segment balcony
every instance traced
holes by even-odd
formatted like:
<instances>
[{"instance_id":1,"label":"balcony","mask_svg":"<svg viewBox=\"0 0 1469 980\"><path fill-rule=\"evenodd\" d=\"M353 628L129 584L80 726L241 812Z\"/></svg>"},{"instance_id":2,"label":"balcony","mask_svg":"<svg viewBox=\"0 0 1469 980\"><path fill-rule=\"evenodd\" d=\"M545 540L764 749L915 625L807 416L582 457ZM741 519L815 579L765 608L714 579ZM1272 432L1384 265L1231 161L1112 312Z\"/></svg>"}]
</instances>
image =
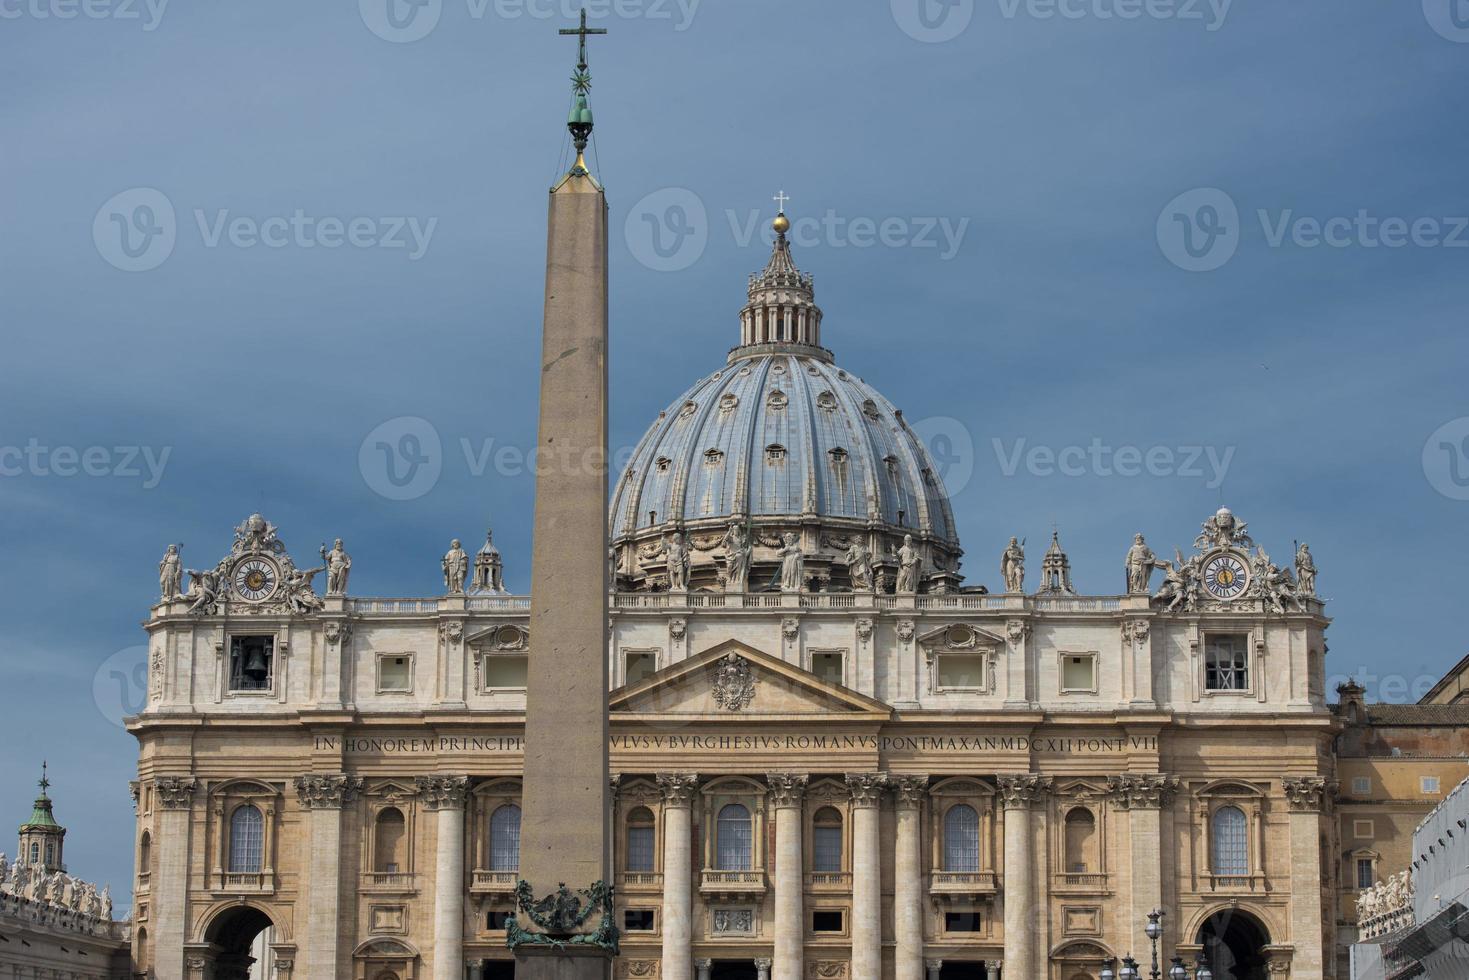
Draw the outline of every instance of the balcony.
<instances>
[{"instance_id":1,"label":"balcony","mask_svg":"<svg viewBox=\"0 0 1469 980\"><path fill-rule=\"evenodd\" d=\"M472 875L471 888L471 894L488 895L510 895L514 893L519 879L519 871L503 871L475 870Z\"/></svg>"},{"instance_id":2,"label":"balcony","mask_svg":"<svg viewBox=\"0 0 1469 980\"><path fill-rule=\"evenodd\" d=\"M1072 872L1056 874L1054 877L1055 891L1062 893L1103 895L1110 893L1109 876L1105 873Z\"/></svg>"},{"instance_id":3,"label":"balcony","mask_svg":"<svg viewBox=\"0 0 1469 980\"><path fill-rule=\"evenodd\" d=\"M930 878L930 895L936 897L960 897L993 895L997 890L998 885L996 873L990 871L976 872L957 872L939 871L932 874Z\"/></svg>"},{"instance_id":4,"label":"balcony","mask_svg":"<svg viewBox=\"0 0 1469 980\"><path fill-rule=\"evenodd\" d=\"M736 871L716 870L705 870L701 873L700 894L726 896L754 896L763 895L766 891L765 873L761 870L740 870Z\"/></svg>"},{"instance_id":5,"label":"balcony","mask_svg":"<svg viewBox=\"0 0 1469 980\"><path fill-rule=\"evenodd\" d=\"M849 893L852 889L852 874L848 872L813 872L806 875L806 886L808 891L819 893Z\"/></svg>"},{"instance_id":6,"label":"balcony","mask_svg":"<svg viewBox=\"0 0 1469 980\"><path fill-rule=\"evenodd\" d=\"M663 874L654 872L623 872L619 877L619 893L625 895L631 893L661 893L663 888Z\"/></svg>"},{"instance_id":7,"label":"balcony","mask_svg":"<svg viewBox=\"0 0 1469 980\"><path fill-rule=\"evenodd\" d=\"M271 893L275 890L274 874L270 872L243 873L235 872L218 872L217 892L235 894L252 894Z\"/></svg>"},{"instance_id":8,"label":"balcony","mask_svg":"<svg viewBox=\"0 0 1469 980\"><path fill-rule=\"evenodd\" d=\"M1264 875L1257 874L1247 875L1224 875L1206 874L1203 879L1207 890L1218 892L1239 893L1261 893L1270 891Z\"/></svg>"},{"instance_id":9,"label":"balcony","mask_svg":"<svg viewBox=\"0 0 1469 980\"><path fill-rule=\"evenodd\" d=\"M416 874L400 872L366 872L361 875L360 890L364 892L405 894L417 891Z\"/></svg>"}]
</instances>

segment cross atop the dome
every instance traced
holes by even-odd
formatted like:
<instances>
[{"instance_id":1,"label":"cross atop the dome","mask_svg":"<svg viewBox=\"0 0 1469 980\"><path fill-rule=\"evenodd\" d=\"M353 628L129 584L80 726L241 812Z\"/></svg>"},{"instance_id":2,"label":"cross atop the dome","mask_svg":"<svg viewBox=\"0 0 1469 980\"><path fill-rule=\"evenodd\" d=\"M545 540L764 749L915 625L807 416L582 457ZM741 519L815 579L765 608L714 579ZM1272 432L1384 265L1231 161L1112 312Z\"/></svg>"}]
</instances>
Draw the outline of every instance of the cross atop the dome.
<instances>
[{"instance_id":1,"label":"cross atop the dome","mask_svg":"<svg viewBox=\"0 0 1469 980\"><path fill-rule=\"evenodd\" d=\"M42 797L45 797L50 784L47 774L47 762L43 759L43 770L41 779L38 782L41 792Z\"/></svg>"},{"instance_id":2,"label":"cross atop the dome","mask_svg":"<svg viewBox=\"0 0 1469 980\"><path fill-rule=\"evenodd\" d=\"M772 199L777 202L780 213L784 213L784 204L792 199L784 193L783 189Z\"/></svg>"}]
</instances>

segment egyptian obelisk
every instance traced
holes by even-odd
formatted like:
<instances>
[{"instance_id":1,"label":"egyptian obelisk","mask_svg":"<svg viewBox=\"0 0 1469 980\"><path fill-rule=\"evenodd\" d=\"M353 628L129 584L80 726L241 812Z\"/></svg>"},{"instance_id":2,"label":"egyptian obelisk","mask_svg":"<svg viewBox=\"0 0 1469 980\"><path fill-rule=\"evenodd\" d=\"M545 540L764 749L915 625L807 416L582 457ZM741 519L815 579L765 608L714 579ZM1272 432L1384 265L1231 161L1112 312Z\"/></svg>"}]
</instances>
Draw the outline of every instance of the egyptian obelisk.
<instances>
[{"instance_id":1,"label":"egyptian obelisk","mask_svg":"<svg viewBox=\"0 0 1469 980\"><path fill-rule=\"evenodd\" d=\"M519 976L533 980L606 980L616 948L608 880L607 564L606 560L608 317L607 204L602 187L587 168L584 151L592 129L586 42L589 31L583 10L580 29L561 33L579 35L580 53L568 126L576 145L576 162L550 192L533 553L529 671L526 709L520 904L511 938Z\"/></svg>"}]
</instances>

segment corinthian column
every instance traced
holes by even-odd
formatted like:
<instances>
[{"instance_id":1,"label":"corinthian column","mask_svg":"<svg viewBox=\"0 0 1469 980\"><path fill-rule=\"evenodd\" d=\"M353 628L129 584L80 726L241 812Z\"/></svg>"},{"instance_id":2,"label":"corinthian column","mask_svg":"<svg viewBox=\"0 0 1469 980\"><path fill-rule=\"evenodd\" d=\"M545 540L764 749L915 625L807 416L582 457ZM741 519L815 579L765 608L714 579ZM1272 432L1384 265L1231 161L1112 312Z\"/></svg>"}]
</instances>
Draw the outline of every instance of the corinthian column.
<instances>
[{"instance_id":1,"label":"corinthian column","mask_svg":"<svg viewBox=\"0 0 1469 980\"><path fill-rule=\"evenodd\" d=\"M151 879L153 930L151 941L154 976L159 980L182 980L185 976L185 921L189 911L187 900L192 809L197 783L193 778L163 777L154 782L153 800L159 811L155 842L156 866Z\"/></svg>"},{"instance_id":2,"label":"corinthian column","mask_svg":"<svg viewBox=\"0 0 1469 980\"><path fill-rule=\"evenodd\" d=\"M1032 834L1030 815L1032 803L1049 789L1049 779L1035 774L999 776L998 785L1004 811L1004 871L1003 894L1004 918L1004 946L1010 975L1020 978L1035 977L1035 947L1039 939L1033 926L1037 918L1036 901L1033 877Z\"/></svg>"},{"instance_id":3,"label":"corinthian column","mask_svg":"<svg viewBox=\"0 0 1469 980\"><path fill-rule=\"evenodd\" d=\"M308 855L306 872L308 904L305 941L302 947L305 972L313 976L336 976L338 971L340 929L338 924L341 892L341 820L343 807L355 798L363 779L342 774L319 774L297 777L295 781L299 804L307 811Z\"/></svg>"},{"instance_id":4,"label":"corinthian column","mask_svg":"<svg viewBox=\"0 0 1469 980\"><path fill-rule=\"evenodd\" d=\"M465 806L469 779L461 776L420 777L417 781L427 809L437 813L437 825L433 973L434 980L463 980L463 944L465 885L464 875L465 827Z\"/></svg>"},{"instance_id":5,"label":"corinthian column","mask_svg":"<svg viewBox=\"0 0 1469 980\"><path fill-rule=\"evenodd\" d=\"M1320 776L1282 779L1289 807L1291 941L1294 947L1290 968L1292 975L1303 977L1321 976L1324 965L1323 935L1320 920L1324 874L1319 843L1322 830L1322 814L1327 808L1335 786Z\"/></svg>"},{"instance_id":6,"label":"corinthian column","mask_svg":"<svg viewBox=\"0 0 1469 980\"><path fill-rule=\"evenodd\" d=\"M1150 773L1130 773L1108 779L1109 796L1114 809L1128 811L1130 862L1131 905L1128 915L1130 949L1145 949L1148 943L1144 930L1149 911L1163 907L1162 882L1165 875L1161 863L1164 852L1161 827L1161 810L1168 804L1179 785L1179 777Z\"/></svg>"},{"instance_id":7,"label":"corinthian column","mask_svg":"<svg viewBox=\"0 0 1469 980\"><path fill-rule=\"evenodd\" d=\"M691 804L698 778L696 773L658 773L655 778L663 793L664 802L662 818L663 833L662 850L663 863L662 950L661 977L665 980L692 980L691 914L692 876Z\"/></svg>"},{"instance_id":8,"label":"corinthian column","mask_svg":"<svg viewBox=\"0 0 1469 980\"><path fill-rule=\"evenodd\" d=\"M928 775L899 775L893 777L896 807L894 906L894 923L896 980L924 980L924 942L922 912L921 815Z\"/></svg>"},{"instance_id":9,"label":"corinthian column","mask_svg":"<svg viewBox=\"0 0 1469 980\"><path fill-rule=\"evenodd\" d=\"M767 776L774 813L776 844L774 859L774 898L775 902L773 980L803 980L803 942L804 930L802 900L803 887L802 808L803 796L809 778L808 774L772 773Z\"/></svg>"},{"instance_id":10,"label":"corinthian column","mask_svg":"<svg viewBox=\"0 0 1469 980\"><path fill-rule=\"evenodd\" d=\"M846 782L852 798L853 868L852 937L852 975L857 978L881 978L881 954L882 942L880 909L881 879L879 805L882 792L888 781L887 773L847 773Z\"/></svg>"}]
</instances>

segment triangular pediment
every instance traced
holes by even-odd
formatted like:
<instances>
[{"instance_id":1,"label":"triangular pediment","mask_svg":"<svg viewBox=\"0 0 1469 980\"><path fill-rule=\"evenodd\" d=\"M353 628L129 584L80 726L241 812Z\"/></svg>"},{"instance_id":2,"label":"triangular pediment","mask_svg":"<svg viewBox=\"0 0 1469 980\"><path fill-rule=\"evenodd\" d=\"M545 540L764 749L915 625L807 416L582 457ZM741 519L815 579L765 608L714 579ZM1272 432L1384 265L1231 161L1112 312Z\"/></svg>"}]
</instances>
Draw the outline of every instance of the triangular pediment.
<instances>
[{"instance_id":1,"label":"triangular pediment","mask_svg":"<svg viewBox=\"0 0 1469 980\"><path fill-rule=\"evenodd\" d=\"M1005 638L979 626L967 623L954 623L925 632L918 637L918 645L925 647L938 647L955 650L999 649L1006 646Z\"/></svg>"},{"instance_id":2,"label":"triangular pediment","mask_svg":"<svg viewBox=\"0 0 1469 980\"><path fill-rule=\"evenodd\" d=\"M611 692L610 711L619 714L705 716L715 719L764 718L829 714L857 718L865 715L876 721L889 719L892 710L886 704L840 685L830 683L809 672L735 640L728 640L678 663L666 667L637 684Z\"/></svg>"}]
</instances>

